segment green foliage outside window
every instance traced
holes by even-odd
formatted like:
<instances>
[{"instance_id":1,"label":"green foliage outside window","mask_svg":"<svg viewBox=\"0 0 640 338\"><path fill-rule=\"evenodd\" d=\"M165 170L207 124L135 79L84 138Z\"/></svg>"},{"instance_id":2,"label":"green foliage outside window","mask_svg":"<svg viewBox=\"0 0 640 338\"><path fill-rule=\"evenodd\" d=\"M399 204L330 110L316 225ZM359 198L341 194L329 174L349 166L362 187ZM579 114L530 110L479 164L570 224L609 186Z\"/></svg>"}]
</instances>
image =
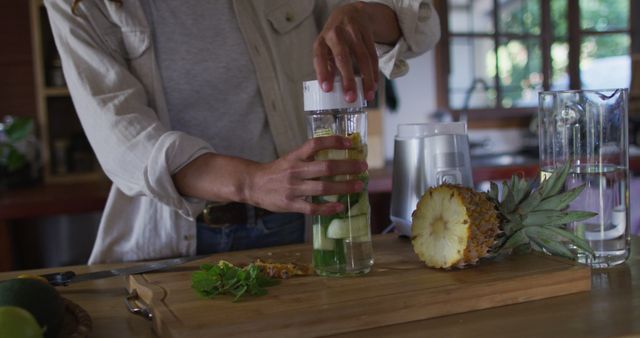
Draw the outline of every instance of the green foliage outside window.
<instances>
[{"instance_id":1,"label":"green foliage outside window","mask_svg":"<svg viewBox=\"0 0 640 338\"><path fill-rule=\"evenodd\" d=\"M514 106L535 106L537 102L537 92L543 89L543 75L542 71L543 57L540 39L542 32L542 14L540 1L522 0L518 1L499 1L498 21L497 26L499 39L497 49L490 49L485 56L486 75L490 77L498 76L500 84L501 106L507 108ZM581 29L580 54L580 72L585 72L590 64L604 58L629 55L630 39L628 32L620 32L628 29L629 19L629 0L579 0ZM549 0L551 29L553 35L550 48L551 72L550 83L552 89L568 89L569 42L568 37L569 25L568 0ZM616 32L602 34L589 34L593 32L607 32L612 30Z\"/></svg>"}]
</instances>

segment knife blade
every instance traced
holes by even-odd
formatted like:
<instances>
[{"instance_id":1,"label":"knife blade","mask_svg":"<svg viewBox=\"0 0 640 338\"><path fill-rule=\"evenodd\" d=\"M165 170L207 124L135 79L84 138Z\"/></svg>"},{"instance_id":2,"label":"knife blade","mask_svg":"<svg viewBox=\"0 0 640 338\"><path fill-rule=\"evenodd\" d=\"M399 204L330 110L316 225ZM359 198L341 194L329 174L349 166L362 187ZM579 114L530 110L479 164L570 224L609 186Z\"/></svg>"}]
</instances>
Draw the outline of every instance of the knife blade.
<instances>
[{"instance_id":1,"label":"knife blade","mask_svg":"<svg viewBox=\"0 0 640 338\"><path fill-rule=\"evenodd\" d=\"M124 276L166 269L172 267L205 257L206 256L191 256L189 257L182 257L158 261L136 265L130 267L99 271L81 274L77 274L72 271L59 272L41 275L44 278L53 286L66 286L70 284L75 283L106 278L118 276Z\"/></svg>"}]
</instances>

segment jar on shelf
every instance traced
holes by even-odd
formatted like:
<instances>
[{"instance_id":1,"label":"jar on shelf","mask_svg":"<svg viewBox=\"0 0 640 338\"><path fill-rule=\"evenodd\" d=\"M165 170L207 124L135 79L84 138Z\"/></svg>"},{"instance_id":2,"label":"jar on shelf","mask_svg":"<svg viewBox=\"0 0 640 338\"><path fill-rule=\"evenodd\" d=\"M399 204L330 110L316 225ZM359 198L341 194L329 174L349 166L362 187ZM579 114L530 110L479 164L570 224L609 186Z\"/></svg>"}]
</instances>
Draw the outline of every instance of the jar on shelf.
<instances>
[{"instance_id":1,"label":"jar on shelf","mask_svg":"<svg viewBox=\"0 0 640 338\"><path fill-rule=\"evenodd\" d=\"M51 60L50 66L48 70L48 82L49 86L54 87L62 87L66 86L66 81L63 74L62 63L59 57L56 57Z\"/></svg>"}]
</instances>

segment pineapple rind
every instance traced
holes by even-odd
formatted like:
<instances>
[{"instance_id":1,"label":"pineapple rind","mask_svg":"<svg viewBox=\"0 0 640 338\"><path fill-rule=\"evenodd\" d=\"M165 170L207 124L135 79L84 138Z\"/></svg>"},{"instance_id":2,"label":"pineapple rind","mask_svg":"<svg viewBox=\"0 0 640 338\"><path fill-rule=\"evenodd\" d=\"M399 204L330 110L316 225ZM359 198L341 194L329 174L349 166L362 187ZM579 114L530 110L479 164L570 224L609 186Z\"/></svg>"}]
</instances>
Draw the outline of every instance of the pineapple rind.
<instances>
[{"instance_id":1,"label":"pineapple rind","mask_svg":"<svg viewBox=\"0 0 640 338\"><path fill-rule=\"evenodd\" d=\"M486 198L485 194L476 192L468 188L445 184L428 190L423 196L419 202L413 216L412 229L413 236L412 241L414 250L419 257L428 267L441 268L462 267L476 263L481 258L487 256L499 232L499 222L494 205Z\"/></svg>"}]
</instances>

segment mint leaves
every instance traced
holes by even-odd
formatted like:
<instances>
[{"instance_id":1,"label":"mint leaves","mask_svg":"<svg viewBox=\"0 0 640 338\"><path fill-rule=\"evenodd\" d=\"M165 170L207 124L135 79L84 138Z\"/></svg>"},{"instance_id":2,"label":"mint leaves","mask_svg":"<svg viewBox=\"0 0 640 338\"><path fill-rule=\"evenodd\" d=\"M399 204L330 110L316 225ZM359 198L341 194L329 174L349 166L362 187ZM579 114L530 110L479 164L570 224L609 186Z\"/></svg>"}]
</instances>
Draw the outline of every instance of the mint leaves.
<instances>
[{"instance_id":1,"label":"mint leaves","mask_svg":"<svg viewBox=\"0 0 640 338\"><path fill-rule=\"evenodd\" d=\"M200 269L192 274L192 288L200 295L206 298L213 298L219 295L230 295L235 297L234 302L239 300L240 297L247 294L254 296L260 296L267 293L265 288L277 284L277 280L269 278L262 273L257 266L251 264L243 268L237 267L226 261L220 261L217 265L205 264L200 266Z\"/></svg>"}]
</instances>

